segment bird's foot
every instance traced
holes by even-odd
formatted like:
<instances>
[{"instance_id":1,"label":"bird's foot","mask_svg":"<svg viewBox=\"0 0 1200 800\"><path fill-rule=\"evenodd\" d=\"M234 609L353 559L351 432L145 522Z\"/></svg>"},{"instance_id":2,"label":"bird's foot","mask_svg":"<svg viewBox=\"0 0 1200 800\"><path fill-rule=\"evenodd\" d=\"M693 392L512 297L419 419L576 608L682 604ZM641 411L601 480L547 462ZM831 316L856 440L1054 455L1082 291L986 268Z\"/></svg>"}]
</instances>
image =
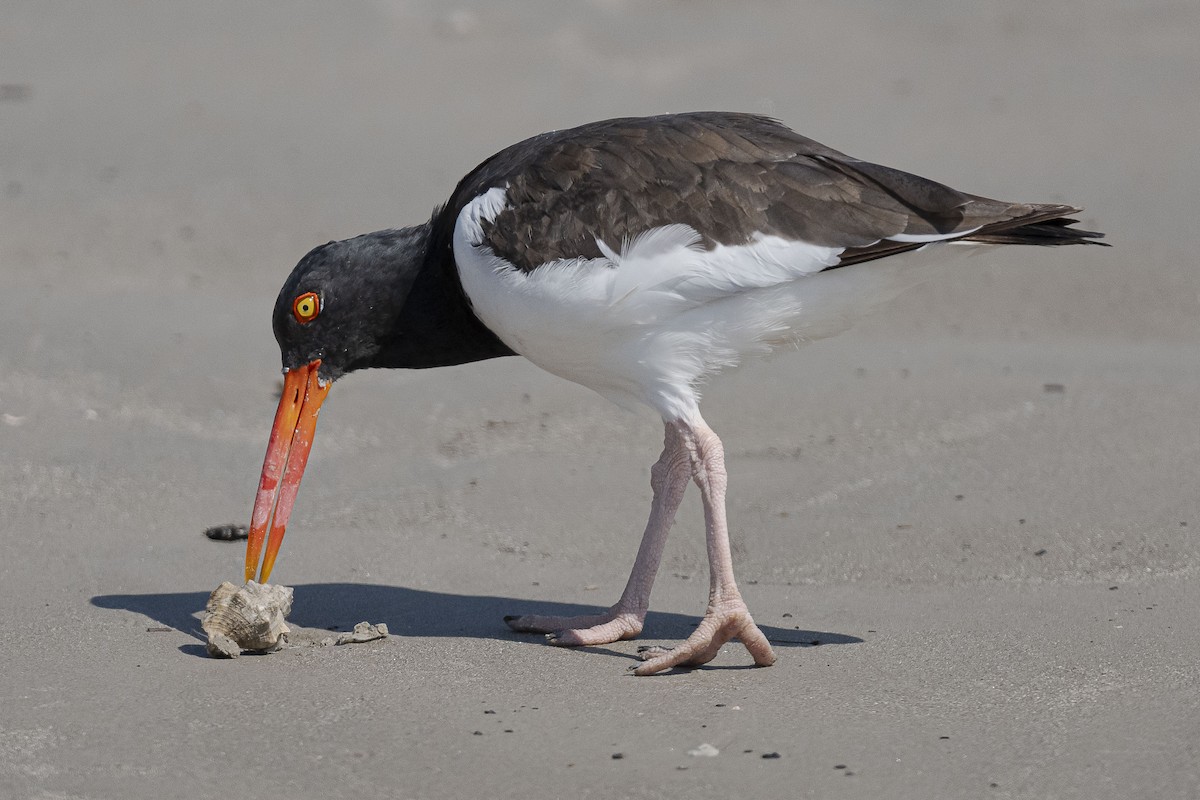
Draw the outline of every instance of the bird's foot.
<instances>
[{"instance_id":1,"label":"bird's foot","mask_svg":"<svg viewBox=\"0 0 1200 800\"><path fill-rule=\"evenodd\" d=\"M757 666L771 666L775 661L775 655L767 639L755 623L743 601L739 598L710 605L698 627L686 641L675 647L642 647L637 651L645 663L631 670L638 676L650 675L679 666L698 666L713 660L722 645L735 638L744 644Z\"/></svg>"},{"instance_id":2,"label":"bird's foot","mask_svg":"<svg viewBox=\"0 0 1200 800\"><path fill-rule=\"evenodd\" d=\"M636 638L642 631L645 612L638 613L615 607L602 614L575 616L544 616L540 615L508 616L503 619L514 631L546 634L547 642L557 646L591 646L607 644L620 640Z\"/></svg>"}]
</instances>

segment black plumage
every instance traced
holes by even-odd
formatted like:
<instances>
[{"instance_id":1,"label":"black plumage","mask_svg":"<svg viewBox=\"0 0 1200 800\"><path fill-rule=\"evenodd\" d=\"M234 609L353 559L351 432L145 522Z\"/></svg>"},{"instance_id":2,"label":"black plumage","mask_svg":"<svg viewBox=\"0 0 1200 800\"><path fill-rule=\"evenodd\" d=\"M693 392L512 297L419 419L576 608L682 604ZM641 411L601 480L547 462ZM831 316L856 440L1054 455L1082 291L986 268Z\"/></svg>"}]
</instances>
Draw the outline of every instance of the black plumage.
<instances>
[{"instance_id":1,"label":"black plumage","mask_svg":"<svg viewBox=\"0 0 1200 800\"><path fill-rule=\"evenodd\" d=\"M1041 228L1024 233L1022 227L1061 218L1080 209L1065 205L1009 203L964 193L926 178L851 157L798 134L773 119L749 114L703 112L652 117L615 119L536 136L498 152L466 176L433 222L446 242L461 208L491 188L506 188L507 207L484 227L486 246L519 269L530 272L550 260L600 257L597 238L613 249L646 230L669 224L686 224L700 233L704 247L745 244L758 234L847 249L838 267L920 247L922 243L883 241L894 235L922 236L979 230L964 239L1008 243L1065 244L1092 241L1098 234L1057 225L1060 235L1047 237Z\"/></svg>"}]
</instances>

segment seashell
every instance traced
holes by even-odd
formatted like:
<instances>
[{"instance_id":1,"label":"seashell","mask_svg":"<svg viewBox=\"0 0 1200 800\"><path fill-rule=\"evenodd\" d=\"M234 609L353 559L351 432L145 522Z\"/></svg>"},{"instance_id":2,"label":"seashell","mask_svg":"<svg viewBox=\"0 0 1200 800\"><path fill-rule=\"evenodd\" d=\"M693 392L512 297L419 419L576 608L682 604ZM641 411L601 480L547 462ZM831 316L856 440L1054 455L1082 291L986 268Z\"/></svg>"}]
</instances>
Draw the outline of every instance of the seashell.
<instances>
[{"instance_id":1,"label":"seashell","mask_svg":"<svg viewBox=\"0 0 1200 800\"><path fill-rule=\"evenodd\" d=\"M389 633L386 623L373 624L364 621L355 625L353 631L340 634L333 644L340 645L367 642L388 637Z\"/></svg>"},{"instance_id":2,"label":"seashell","mask_svg":"<svg viewBox=\"0 0 1200 800\"><path fill-rule=\"evenodd\" d=\"M240 588L229 582L224 582L211 593L201 625L208 636L207 649L211 657L235 658L243 651L267 652L277 649L285 641L290 629L284 620L291 610L293 595L292 587L257 583L251 580Z\"/></svg>"}]
</instances>

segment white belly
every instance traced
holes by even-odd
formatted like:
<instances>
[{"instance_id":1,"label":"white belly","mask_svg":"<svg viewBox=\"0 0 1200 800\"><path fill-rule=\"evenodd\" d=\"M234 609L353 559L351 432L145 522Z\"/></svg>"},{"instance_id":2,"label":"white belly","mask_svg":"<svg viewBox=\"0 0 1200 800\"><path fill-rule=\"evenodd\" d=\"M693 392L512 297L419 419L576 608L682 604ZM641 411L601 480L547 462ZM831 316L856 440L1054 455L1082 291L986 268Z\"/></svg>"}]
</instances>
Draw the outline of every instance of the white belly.
<instances>
[{"instance_id":1,"label":"white belly","mask_svg":"<svg viewBox=\"0 0 1200 800\"><path fill-rule=\"evenodd\" d=\"M482 245L481 219L491 219L503 205L504 189L493 189L467 206L457 219L453 247L461 283L477 315L507 346L549 372L589 387L626 408L646 403L667 419L688 418L697 411L699 385L716 372L733 366L746 356L765 354L781 344L816 340L844 330L861 314L921 279L922 270L911 270L913 259L904 256L822 272L837 261L842 250L764 236L747 245L701 249L697 232L679 224L656 229L624 245L618 254L599 242L604 258L557 261L523 273Z\"/></svg>"}]
</instances>

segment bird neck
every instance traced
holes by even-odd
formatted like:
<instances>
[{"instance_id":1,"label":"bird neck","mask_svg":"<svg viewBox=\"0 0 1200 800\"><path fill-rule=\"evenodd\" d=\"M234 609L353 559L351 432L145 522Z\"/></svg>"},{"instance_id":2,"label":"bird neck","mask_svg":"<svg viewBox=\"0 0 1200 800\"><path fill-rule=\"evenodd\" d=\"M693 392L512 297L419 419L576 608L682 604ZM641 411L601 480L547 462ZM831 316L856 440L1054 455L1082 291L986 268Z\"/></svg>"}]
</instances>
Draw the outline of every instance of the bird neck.
<instances>
[{"instance_id":1,"label":"bird neck","mask_svg":"<svg viewBox=\"0 0 1200 800\"><path fill-rule=\"evenodd\" d=\"M405 297L397 298L400 310L379 348L364 367L405 368L415 369L448 366L515 354L496 337L475 315L461 286L451 248L443 246L446 237L438 231L439 221L436 217L427 224L409 230L413 235L396 255L395 265L412 281Z\"/></svg>"}]
</instances>

